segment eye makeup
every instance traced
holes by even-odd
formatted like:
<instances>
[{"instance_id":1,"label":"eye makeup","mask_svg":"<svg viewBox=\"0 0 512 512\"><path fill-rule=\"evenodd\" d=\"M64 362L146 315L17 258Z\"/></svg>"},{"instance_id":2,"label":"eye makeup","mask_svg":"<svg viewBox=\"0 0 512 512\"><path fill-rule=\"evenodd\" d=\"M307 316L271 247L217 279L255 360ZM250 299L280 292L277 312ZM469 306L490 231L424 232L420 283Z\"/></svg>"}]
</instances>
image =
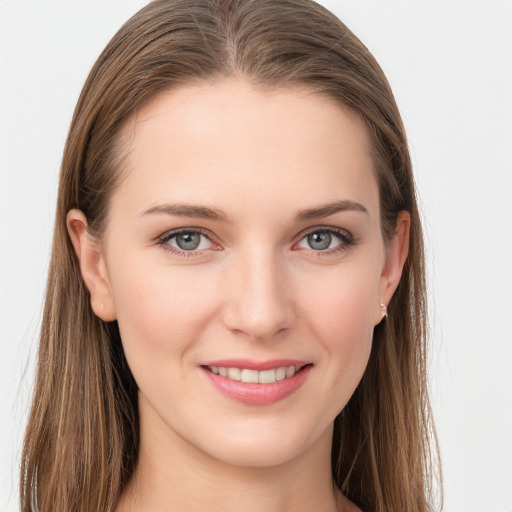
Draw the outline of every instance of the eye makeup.
<instances>
[{"instance_id":1,"label":"eye makeup","mask_svg":"<svg viewBox=\"0 0 512 512\"><path fill-rule=\"evenodd\" d=\"M330 226L316 226L301 234L302 237L298 243L294 244L294 247L298 247L300 251L303 249L312 251L316 257L328 256L341 253L349 249L355 242L354 237L347 230ZM338 239L338 243L334 242Z\"/></svg>"},{"instance_id":2,"label":"eye makeup","mask_svg":"<svg viewBox=\"0 0 512 512\"><path fill-rule=\"evenodd\" d=\"M157 238L157 244L165 250L178 256L188 257L201 256L207 251L217 251L223 249L218 243L214 242L212 233L202 228L196 227L183 227L168 231ZM299 241L292 245L292 250L308 251L315 256L325 257L343 252L347 250L356 243L352 234L344 229L328 226L315 226L301 233Z\"/></svg>"},{"instance_id":3,"label":"eye makeup","mask_svg":"<svg viewBox=\"0 0 512 512\"><path fill-rule=\"evenodd\" d=\"M184 227L169 231L158 237L157 242L166 252L170 252L180 256L188 257L201 255L205 251L222 249L220 245L213 243L211 233L201 228L195 227Z\"/></svg>"}]
</instances>

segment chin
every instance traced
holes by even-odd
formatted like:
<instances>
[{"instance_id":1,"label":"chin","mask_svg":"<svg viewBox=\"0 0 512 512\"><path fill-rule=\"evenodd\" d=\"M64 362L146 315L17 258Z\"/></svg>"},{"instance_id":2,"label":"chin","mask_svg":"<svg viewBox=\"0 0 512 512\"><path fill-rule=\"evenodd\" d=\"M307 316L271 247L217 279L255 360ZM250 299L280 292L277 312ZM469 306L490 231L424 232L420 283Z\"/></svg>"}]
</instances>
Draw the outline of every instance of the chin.
<instances>
[{"instance_id":1,"label":"chin","mask_svg":"<svg viewBox=\"0 0 512 512\"><path fill-rule=\"evenodd\" d=\"M232 445L221 453L211 453L215 458L227 464L240 467L261 468L266 468L278 466L288 463L297 457L305 448L295 445L284 446L277 443L264 443L264 446L258 443L253 445L243 444Z\"/></svg>"},{"instance_id":2,"label":"chin","mask_svg":"<svg viewBox=\"0 0 512 512\"><path fill-rule=\"evenodd\" d=\"M323 432L319 431L309 432L281 424L277 430L268 425L260 425L237 432L231 432L227 438L216 434L215 438L210 437L208 444L199 447L205 453L218 460L231 465L242 467L264 468L273 467L285 464L306 455L309 449L318 443L325 442L329 451L332 437L332 424Z\"/></svg>"}]
</instances>

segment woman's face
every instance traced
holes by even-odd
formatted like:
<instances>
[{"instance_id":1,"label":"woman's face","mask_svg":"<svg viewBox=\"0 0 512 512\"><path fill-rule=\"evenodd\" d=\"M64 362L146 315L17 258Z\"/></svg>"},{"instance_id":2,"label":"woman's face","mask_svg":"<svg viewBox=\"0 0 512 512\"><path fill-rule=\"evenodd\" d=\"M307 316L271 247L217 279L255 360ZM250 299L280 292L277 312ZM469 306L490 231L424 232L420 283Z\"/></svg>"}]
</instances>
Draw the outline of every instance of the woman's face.
<instances>
[{"instance_id":1,"label":"woman's face","mask_svg":"<svg viewBox=\"0 0 512 512\"><path fill-rule=\"evenodd\" d=\"M361 379L369 357L374 326L383 319L379 301L388 302L397 280L391 244L391 264L386 258L379 221L379 194L369 149L370 142L362 122L330 100L302 89L257 91L244 81L232 79L217 83L189 86L160 95L129 124L122 134L126 149L122 182L113 195L98 268L107 285L106 296L91 297L100 316L117 318L127 359L139 388L142 434L164 448L177 438L191 450L234 464L267 466L293 459L320 440L330 438L333 420L346 404Z\"/></svg>"}]
</instances>

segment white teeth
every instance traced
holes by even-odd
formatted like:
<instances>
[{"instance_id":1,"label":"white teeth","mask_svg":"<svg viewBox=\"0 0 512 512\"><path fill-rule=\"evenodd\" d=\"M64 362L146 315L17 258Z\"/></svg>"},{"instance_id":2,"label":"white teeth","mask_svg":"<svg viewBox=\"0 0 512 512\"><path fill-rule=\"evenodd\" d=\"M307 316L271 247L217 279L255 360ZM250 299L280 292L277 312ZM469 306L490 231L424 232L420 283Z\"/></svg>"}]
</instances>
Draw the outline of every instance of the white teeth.
<instances>
[{"instance_id":1,"label":"white teeth","mask_svg":"<svg viewBox=\"0 0 512 512\"><path fill-rule=\"evenodd\" d=\"M274 370L267 370L263 371L259 371L259 377L258 379L259 383L269 383L276 382L276 371Z\"/></svg>"},{"instance_id":2,"label":"white teeth","mask_svg":"<svg viewBox=\"0 0 512 512\"><path fill-rule=\"evenodd\" d=\"M295 372L295 367L291 366L286 368L286 378L288 378L294 376Z\"/></svg>"},{"instance_id":3,"label":"white teeth","mask_svg":"<svg viewBox=\"0 0 512 512\"><path fill-rule=\"evenodd\" d=\"M282 380L285 379L286 375L286 369L285 367L281 367L277 369L276 370L276 381Z\"/></svg>"},{"instance_id":4,"label":"white teeth","mask_svg":"<svg viewBox=\"0 0 512 512\"><path fill-rule=\"evenodd\" d=\"M258 378L258 373L260 373L256 370L244 369L241 372L241 381L247 383L258 383L259 379Z\"/></svg>"},{"instance_id":5,"label":"white teeth","mask_svg":"<svg viewBox=\"0 0 512 512\"><path fill-rule=\"evenodd\" d=\"M238 368L229 368L228 370L227 377L230 379L239 381L240 379L241 381L241 370Z\"/></svg>"},{"instance_id":6,"label":"white teeth","mask_svg":"<svg viewBox=\"0 0 512 512\"><path fill-rule=\"evenodd\" d=\"M247 383L259 383L261 384L274 383L294 376L297 370L294 366L286 367L282 367L274 369L260 371L249 369L231 368L211 366L209 368L214 374L226 377L232 380L241 381Z\"/></svg>"}]
</instances>

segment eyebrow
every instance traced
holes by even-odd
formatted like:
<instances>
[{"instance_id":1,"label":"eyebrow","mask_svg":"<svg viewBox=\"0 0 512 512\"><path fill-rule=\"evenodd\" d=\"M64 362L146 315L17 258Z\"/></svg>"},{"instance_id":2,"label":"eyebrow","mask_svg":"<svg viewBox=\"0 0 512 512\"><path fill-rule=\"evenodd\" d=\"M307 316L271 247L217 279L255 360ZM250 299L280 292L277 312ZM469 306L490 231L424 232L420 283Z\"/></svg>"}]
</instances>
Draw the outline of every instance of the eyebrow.
<instances>
[{"instance_id":1,"label":"eyebrow","mask_svg":"<svg viewBox=\"0 0 512 512\"><path fill-rule=\"evenodd\" d=\"M228 222L228 218L223 211L216 208L203 206L199 206L187 204L165 204L152 207L145 210L141 213L141 216L152 214L164 214L180 216L224 222Z\"/></svg>"},{"instance_id":2,"label":"eyebrow","mask_svg":"<svg viewBox=\"0 0 512 512\"><path fill-rule=\"evenodd\" d=\"M206 219L225 223L230 222L227 216L222 210L212 207L202 206L187 204L164 204L148 208L141 213L141 216L153 214L164 214L180 216L191 218ZM356 211L368 214L368 210L362 204L348 200L341 200L314 208L301 210L296 217L297 222L322 218L330 216L343 211Z\"/></svg>"},{"instance_id":3,"label":"eyebrow","mask_svg":"<svg viewBox=\"0 0 512 512\"><path fill-rule=\"evenodd\" d=\"M341 200L315 208L301 210L296 217L296 221L302 221L323 218L340 212L349 211L355 211L368 214L368 211L365 206L357 202L346 200Z\"/></svg>"}]
</instances>

